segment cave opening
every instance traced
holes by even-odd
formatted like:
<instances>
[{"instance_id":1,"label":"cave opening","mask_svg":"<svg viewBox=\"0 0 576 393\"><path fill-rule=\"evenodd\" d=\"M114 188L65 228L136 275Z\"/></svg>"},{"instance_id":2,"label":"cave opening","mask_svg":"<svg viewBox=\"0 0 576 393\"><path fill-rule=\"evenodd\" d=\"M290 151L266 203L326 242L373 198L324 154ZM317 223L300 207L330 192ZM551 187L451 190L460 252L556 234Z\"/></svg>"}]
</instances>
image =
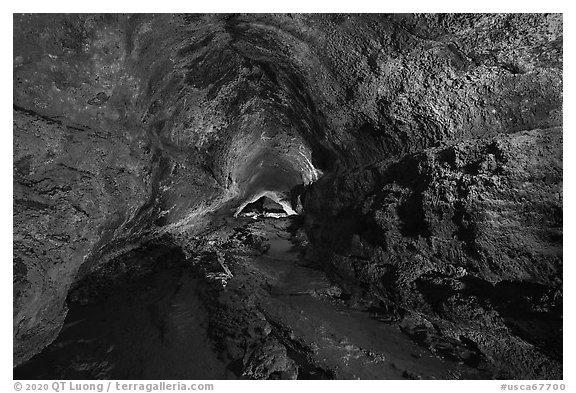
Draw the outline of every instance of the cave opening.
<instances>
[{"instance_id":1,"label":"cave opening","mask_svg":"<svg viewBox=\"0 0 576 393\"><path fill-rule=\"evenodd\" d=\"M297 214L285 201L283 204L277 202L273 199L265 195L263 195L255 201L245 204L243 208L239 209L238 213L235 213L235 216L241 215L245 217L251 217L255 219L261 216L275 218L279 218Z\"/></svg>"},{"instance_id":2,"label":"cave opening","mask_svg":"<svg viewBox=\"0 0 576 393\"><path fill-rule=\"evenodd\" d=\"M561 14L300 14L14 15L14 376L33 379L523 379L558 379L562 377L562 20Z\"/></svg>"}]
</instances>

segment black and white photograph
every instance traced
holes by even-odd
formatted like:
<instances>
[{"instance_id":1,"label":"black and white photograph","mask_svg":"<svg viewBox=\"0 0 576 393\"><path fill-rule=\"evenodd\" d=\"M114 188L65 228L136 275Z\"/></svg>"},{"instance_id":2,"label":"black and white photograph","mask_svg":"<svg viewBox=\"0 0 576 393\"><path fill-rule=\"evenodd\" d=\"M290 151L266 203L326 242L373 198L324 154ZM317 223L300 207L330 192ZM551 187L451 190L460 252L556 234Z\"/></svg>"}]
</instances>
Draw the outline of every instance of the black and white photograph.
<instances>
[{"instance_id":1,"label":"black and white photograph","mask_svg":"<svg viewBox=\"0 0 576 393\"><path fill-rule=\"evenodd\" d=\"M59 391L50 381L63 381L61 391L121 391L118 383L98 385L97 381L161 381L155 390L217 390L222 380L395 380L426 389L425 381L492 380L489 391L524 390L522 381L536 381L539 390L569 391L564 364L564 315L573 305L564 306L563 227L563 14L539 12L436 12L412 13L380 12L225 13L198 13L190 3L175 13L12 13L13 94L11 139L3 143L12 150L12 296L13 318L11 389L40 390L34 381L44 380L50 391ZM213 381L196 389L187 387L192 381ZM376 391L387 391L383 381Z\"/></svg>"}]
</instances>

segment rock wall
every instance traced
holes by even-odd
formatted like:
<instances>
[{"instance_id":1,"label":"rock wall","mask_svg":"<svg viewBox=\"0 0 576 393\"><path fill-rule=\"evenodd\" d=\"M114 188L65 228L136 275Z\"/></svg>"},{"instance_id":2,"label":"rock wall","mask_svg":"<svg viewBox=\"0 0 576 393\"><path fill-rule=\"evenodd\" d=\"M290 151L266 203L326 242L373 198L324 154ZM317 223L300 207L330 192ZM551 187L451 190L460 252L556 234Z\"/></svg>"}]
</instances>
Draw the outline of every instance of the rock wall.
<instances>
[{"instance_id":1,"label":"rock wall","mask_svg":"<svg viewBox=\"0 0 576 393\"><path fill-rule=\"evenodd\" d=\"M561 377L562 325L562 136L561 128L526 131L484 139L477 139L435 148L338 176L323 178L306 191L304 199L307 232L326 268L352 292L377 298L382 304L398 306L408 313L407 323L432 327L457 340L470 340L486 358L501 368L504 376L527 378L557 378Z\"/></svg>"},{"instance_id":2,"label":"rock wall","mask_svg":"<svg viewBox=\"0 0 576 393\"><path fill-rule=\"evenodd\" d=\"M146 122L139 119L141 102L147 98L141 91L144 76L133 65L125 35L129 29L118 31L124 17L68 15L15 15L14 88L14 338L14 364L18 364L35 354L55 338L66 315L65 299L71 285L93 267L139 244L147 238L159 235L165 227L199 215L194 212L207 210L216 197L224 199L222 188L208 171L202 169L200 160L167 145L147 129Z\"/></svg>"},{"instance_id":3,"label":"rock wall","mask_svg":"<svg viewBox=\"0 0 576 393\"><path fill-rule=\"evenodd\" d=\"M317 249L329 255L325 267L354 284L367 285L375 294L431 316L427 302L401 289L418 281L439 258L488 284L528 282L557 291L561 268L559 217L561 190L554 182L561 173L562 79L562 15L530 14L344 15L340 14L166 15L14 15L14 361L17 365L42 349L56 336L65 315L65 295L72 284L94 266L150 238L166 235L186 237L212 225L212 212L239 206L251 193L269 190L290 195L296 208L303 184L314 183L304 196L309 235ZM339 259L358 248L370 250L352 264ZM522 209L523 199L529 200L534 209ZM455 319L439 313L437 317L448 322ZM339 229L328 224L346 224Z\"/></svg>"}]
</instances>

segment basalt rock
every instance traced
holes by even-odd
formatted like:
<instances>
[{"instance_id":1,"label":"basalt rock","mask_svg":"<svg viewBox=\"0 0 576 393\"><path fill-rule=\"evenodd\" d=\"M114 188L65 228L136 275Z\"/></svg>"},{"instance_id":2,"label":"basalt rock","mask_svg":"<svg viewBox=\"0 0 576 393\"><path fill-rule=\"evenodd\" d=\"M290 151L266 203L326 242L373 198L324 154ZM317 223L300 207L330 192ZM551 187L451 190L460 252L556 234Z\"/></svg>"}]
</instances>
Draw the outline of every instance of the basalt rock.
<instances>
[{"instance_id":1,"label":"basalt rock","mask_svg":"<svg viewBox=\"0 0 576 393\"><path fill-rule=\"evenodd\" d=\"M298 368L294 363L287 355L286 348L274 338L270 338L265 341L246 357L243 375L255 379L296 379L298 374Z\"/></svg>"},{"instance_id":2,"label":"basalt rock","mask_svg":"<svg viewBox=\"0 0 576 393\"><path fill-rule=\"evenodd\" d=\"M322 179L307 190L304 202L309 239L325 258L325 267L340 281L354 290L362 290L388 304L400 306L430 322L429 331L440 330L447 336L474 343L480 353L502 368L504 375L525 378L557 378L561 377L562 331L562 136L560 128L520 132L435 148L338 176Z\"/></svg>"},{"instance_id":3,"label":"basalt rock","mask_svg":"<svg viewBox=\"0 0 576 393\"><path fill-rule=\"evenodd\" d=\"M153 239L165 238L183 248L189 258L212 230L232 225L228 219L243 205L264 195L279 195L285 211L305 216L309 256L339 280L338 287L374 299L403 319L407 335L435 325L441 336L462 341L453 348L465 348L514 377L558 377L562 343L555 336L561 327L562 273L562 16L555 14L377 14L57 15L14 15L13 93L14 109L14 365L21 364L54 340L65 317L67 292L90 272L118 256ZM420 340L427 345L440 339Z\"/></svg>"}]
</instances>

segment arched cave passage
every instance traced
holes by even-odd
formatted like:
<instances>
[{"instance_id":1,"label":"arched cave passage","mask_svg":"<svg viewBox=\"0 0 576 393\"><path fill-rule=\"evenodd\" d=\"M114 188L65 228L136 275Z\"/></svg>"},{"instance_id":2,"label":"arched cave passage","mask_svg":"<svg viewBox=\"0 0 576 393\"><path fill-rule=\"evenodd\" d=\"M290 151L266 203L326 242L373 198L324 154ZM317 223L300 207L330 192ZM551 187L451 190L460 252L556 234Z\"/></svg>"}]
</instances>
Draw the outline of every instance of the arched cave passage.
<instances>
[{"instance_id":1,"label":"arched cave passage","mask_svg":"<svg viewBox=\"0 0 576 393\"><path fill-rule=\"evenodd\" d=\"M14 261L14 376L30 378L152 378L156 379L283 378L501 378L560 379L562 371L562 16L553 14L398 14L38 15L14 15ZM298 214L277 220L255 220L237 213L262 197L270 198Z\"/></svg>"},{"instance_id":2,"label":"arched cave passage","mask_svg":"<svg viewBox=\"0 0 576 393\"><path fill-rule=\"evenodd\" d=\"M276 218L289 216L298 214L292 207L288 199L282 195L271 191L265 191L257 194L247 200L237 208L234 216L236 217L241 214L255 218L262 215L266 217L274 217Z\"/></svg>"}]
</instances>

